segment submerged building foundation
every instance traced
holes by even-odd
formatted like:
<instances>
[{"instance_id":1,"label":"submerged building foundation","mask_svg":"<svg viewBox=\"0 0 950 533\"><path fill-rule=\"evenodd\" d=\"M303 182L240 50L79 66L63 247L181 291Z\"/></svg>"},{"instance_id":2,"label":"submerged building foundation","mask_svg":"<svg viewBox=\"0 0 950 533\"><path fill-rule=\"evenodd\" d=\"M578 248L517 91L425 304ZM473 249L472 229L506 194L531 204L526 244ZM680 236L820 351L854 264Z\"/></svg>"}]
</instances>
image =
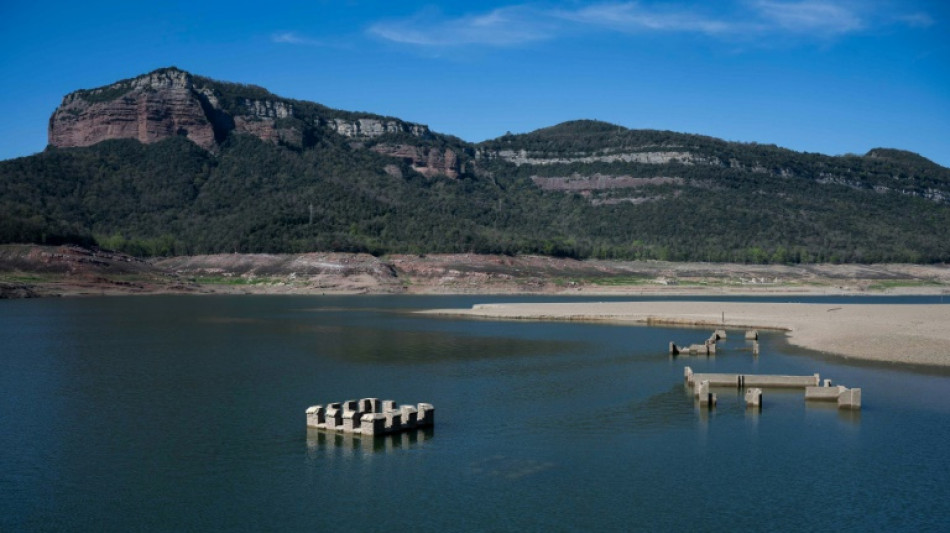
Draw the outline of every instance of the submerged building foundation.
<instances>
[{"instance_id":1,"label":"submerged building foundation","mask_svg":"<svg viewBox=\"0 0 950 533\"><path fill-rule=\"evenodd\" d=\"M430 427L434 425L434 407L426 402L415 405L397 405L395 401L389 400L380 401L376 398L365 398L358 401L350 400L345 402L311 406L306 411L307 423L308 427L354 434L373 435L380 435L400 432L418 428Z\"/></svg>"},{"instance_id":2,"label":"submerged building foundation","mask_svg":"<svg viewBox=\"0 0 950 533\"><path fill-rule=\"evenodd\" d=\"M861 389L841 386L832 386L830 379L821 380L819 374L805 376L742 374L712 373L694 373L688 365L684 370L684 381L694 392L694 396L701 399L703 395L709 395L709 387L733 387L741 390L746 389L745 399L747 406L761 406L762 388L795 388L804 389L806 401L835 401L840 409L860 410L861 406Z\"/></svg>"}]
</instances>

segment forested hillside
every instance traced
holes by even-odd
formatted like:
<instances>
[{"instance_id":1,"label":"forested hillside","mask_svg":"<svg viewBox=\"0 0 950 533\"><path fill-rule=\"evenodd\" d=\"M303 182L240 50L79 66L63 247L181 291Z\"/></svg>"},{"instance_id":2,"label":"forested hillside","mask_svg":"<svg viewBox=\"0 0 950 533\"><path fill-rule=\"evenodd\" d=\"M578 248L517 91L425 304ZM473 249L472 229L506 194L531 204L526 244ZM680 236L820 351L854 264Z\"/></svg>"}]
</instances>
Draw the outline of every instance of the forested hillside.
<instances>
[{"instance_id":1,"label":"forested hillside","mask_svg":"<svg viewBox=\"0 0 950 533\"><path fill-rule=\"evenodd\" d=\"M115 89L73 93L55 115L67 123L56 135L89 146L55 147L33 156L0 162L0 242L80 242L145 256L233 252L365 251L375 254L457 252L554 255L570 257L759 262L940 262L950 260L950 171L910 152L877 148L866 154L835 157L796 152L768 145L734 143L703 136L648 130L631 130L601 122L575 121L521 135L508 135L475 145L429 131L423 126L366 114L336 112L315 104L280 99L262 89L214 82L175 71L177 101L198 94L207 118L193 117L165 137L132 132L129 137L91 142L88 132L125 112L109 102L154 94L154 86L143 91L134 80ZM214 136L199 130L214 125Z\"/></svg>"}]
</instances>

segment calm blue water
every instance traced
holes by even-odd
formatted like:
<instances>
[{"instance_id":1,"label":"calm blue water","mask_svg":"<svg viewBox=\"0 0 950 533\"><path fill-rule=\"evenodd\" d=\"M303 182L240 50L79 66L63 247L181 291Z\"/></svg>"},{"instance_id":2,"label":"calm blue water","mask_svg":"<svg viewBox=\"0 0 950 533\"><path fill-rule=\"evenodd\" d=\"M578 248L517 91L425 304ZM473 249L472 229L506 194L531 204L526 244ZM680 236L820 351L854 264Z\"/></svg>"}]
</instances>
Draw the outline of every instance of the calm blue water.
<instances>
[{"instance_id":1,"label":"calm blue water","mask_svg":"<svg viewBox=\"0 0 950 533\"><path fill-rule=\"evenodd\" d=\"M740 530L946 530L950 507L950 380L948 372L855 364L789 347L778 334L763 336L761 357L753 359L737 331L715 358L668 358L667 343L702 342L710 331L584 324L467 321L411 315L408 310L495 301L556 300L520 297L129 297L0 302L0 531L261 530L298 531L341 530ZM699 371L813 374L864 389L864 409L856 415L804 404L802 393L766 391L762 413L748 413L737 391L719 390L720 405L712 412L698 411L681 383L685 364ZM435 431L367 442L306 431L304 410L310 405L370 396L436 405ZM935 303L940 297L895 299L770 298L779 301Z\"/></svg>"}]
</instances>

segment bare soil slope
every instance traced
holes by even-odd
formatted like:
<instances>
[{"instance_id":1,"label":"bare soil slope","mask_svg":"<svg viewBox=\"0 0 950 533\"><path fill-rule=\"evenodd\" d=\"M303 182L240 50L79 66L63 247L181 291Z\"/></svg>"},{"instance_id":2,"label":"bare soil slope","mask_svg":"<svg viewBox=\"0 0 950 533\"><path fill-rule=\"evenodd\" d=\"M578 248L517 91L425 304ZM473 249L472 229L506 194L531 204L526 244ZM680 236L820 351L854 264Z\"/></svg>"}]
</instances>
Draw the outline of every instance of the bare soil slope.
<instances>
[{"instance_id":1,"label":"bare soil slope","mask_svg":"<svg viewBox=\"0 0 950 533\"><path fill-rule=\"evenodd\" d=\"M225 254L160 258L145 260L109 251L71 246L0 245L0 297L99 294L192 293L324 294L381 293L445 294L601 294L605 295L724 294L843 294L882 293L950 294L950 268L946 265L754 265L709 263L630 262L564 259L536 256L506 256L470 254L396 255L381 258L365 254L329 253L286 254Z\"/></svg>"}]
</instances>

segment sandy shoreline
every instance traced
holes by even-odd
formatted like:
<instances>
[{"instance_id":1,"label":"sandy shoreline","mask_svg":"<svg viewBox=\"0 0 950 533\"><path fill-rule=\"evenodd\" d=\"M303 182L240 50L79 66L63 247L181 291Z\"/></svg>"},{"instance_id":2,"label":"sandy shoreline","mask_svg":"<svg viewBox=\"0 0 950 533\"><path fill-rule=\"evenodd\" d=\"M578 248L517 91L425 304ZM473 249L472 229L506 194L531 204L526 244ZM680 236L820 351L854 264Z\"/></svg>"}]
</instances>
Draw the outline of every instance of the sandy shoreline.
<instances>
[{"instance_id":1,"label":"sandy shoreline","mask_svg":"<svg viewBox=\"0 0 950 533\"><path fill-rule=\"evenodd\" d=\"M542 320L631 322L640 324L657 323L688 326L721 326L738 329L753 328L787 331L789 343L806 348L851 358L875 361L950 367L950 305L765 303L747 302L676 302L535 303L527 304L491 304L477 305L472 309L446 309L423 311L433 314L512 320ZM698 334L697 343L704 337Z\"/></svg>"}]
</instances>

